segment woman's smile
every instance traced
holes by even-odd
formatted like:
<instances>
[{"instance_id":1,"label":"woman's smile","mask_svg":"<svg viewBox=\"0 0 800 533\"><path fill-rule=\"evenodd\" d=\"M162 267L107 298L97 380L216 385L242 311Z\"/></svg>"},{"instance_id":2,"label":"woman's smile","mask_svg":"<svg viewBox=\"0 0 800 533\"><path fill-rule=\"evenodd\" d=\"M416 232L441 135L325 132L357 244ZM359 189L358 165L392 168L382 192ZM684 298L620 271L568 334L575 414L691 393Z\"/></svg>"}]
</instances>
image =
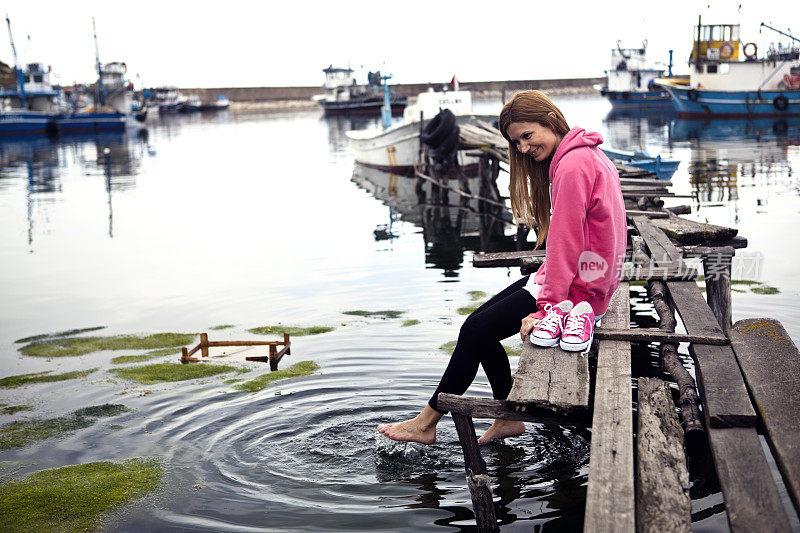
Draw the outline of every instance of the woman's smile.
<instances>
[{"instance_id":1,"label":"woman's smile","mask_svg":"<svg viewBox=\"0 0 800 533\"><path fill-rule=\"evenodd\" d=\"M552 129L536 122L512 122L507 129L507 133L510 138L520 153L529 155L537 161L542 161L553 154L561 139L561 136L556 134Z\"/></svg>"}]
</instances>

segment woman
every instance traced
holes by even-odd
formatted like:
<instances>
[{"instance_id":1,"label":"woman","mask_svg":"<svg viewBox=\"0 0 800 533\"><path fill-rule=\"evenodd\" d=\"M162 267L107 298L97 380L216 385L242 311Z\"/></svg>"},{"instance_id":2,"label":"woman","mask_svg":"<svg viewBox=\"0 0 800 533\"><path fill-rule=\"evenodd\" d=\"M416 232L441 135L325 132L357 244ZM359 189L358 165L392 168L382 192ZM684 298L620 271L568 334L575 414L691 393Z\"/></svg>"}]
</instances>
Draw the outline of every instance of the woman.
<instances>
[{"instance_id":1,"label":"woman","mask_svg":"<svg viewBox=\"0 0 800 533\"><path fill-rule=\"evenodd\" d=\"M379 432L395 440L429 444L435 441L437 423L446 412L437 406L438 393L463 394L474 379L480 364L488 377L495 399L507 399L512 383L509 361L500 341L519 331L523 339L530 334L531 341L540 346L561 345L562 349L583 350L590 346L596 317L602 317L619 282L617 275L624 259L627 236L627 225L618 171L598 147L603 141L600 135L577 127L570 129L561 111L541 91L523 91L515 95L501 110L498 128L509 143L511 204L516 221L531 227L538 225L537 249L547 240L545 261L534 275L525 277L503 290L473 312L462 325L455 349L438 387L429 402L415 418L398 423L378 425ZM523 422L497 419L478 441L482 443L522 434L526 430Z\"/></svg>"}]
</instances>

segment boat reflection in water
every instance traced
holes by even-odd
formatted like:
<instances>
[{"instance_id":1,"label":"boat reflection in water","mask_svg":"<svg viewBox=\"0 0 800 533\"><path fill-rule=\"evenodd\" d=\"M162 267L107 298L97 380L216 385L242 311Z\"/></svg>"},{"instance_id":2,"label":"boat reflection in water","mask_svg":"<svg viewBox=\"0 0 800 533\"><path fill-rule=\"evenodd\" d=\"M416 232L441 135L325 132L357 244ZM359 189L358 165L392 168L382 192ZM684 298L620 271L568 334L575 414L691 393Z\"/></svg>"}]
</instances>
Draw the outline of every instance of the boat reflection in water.
<instances>
[{"instance_id":1,"label":"boat reflection in water","mask_svg":"<svg viewBox=\"0 0 800 533\"><path fill-rule=\"evenodd\" d=\"M135 188L135 176L139 173L141 160L147 149L147 130L141 130L137 135L129 135L123 131L63 135L58 138L19 136L6 136L0 143L0 189L14 186L21 178L26 180L27 224L27 241L32 253L35 233L48 230L37 225L49 222L48 205L63 198L61 177L69 172L72 166L77 165L90 175L104 175L108 206L108 235L113 238L113 212L112 193Z\"/></svg>"},{"instance_id":2,"label":"boat reflection in water","mask_svg":"<svg viewBox=\"0 0 800 533\"><path fill-rule=\"evenodd\" d=\"M488 204L472 198L467 198L454 192L437 186L430 182L385 172L356 163L351 180L390 208L390 225L382 225L375 229L376 241L392 237L391 223L395 220L411 223L421 228L425 246L425 262L432 267L444 270L444 276L455 276L462 265L465 251L484 252L517 250L516 231L509 208ZM473 193L480 190L480 179L468 178L468 185ZM458 188L458 180L449 180L449 187ZM526 248L532 247L533 243L524 243Z\"/></svg>"},{"instance_id":3,"label":"boat reflection in water","mask_svg":"<svg viewBox=\"0 0 800 533\"><path fill-rule=\"evenodd\" d=\"M686 143L690 149L689 173L692 191L699 203L732 201L739 200L738 187L786 184L792 179L792 170L788 152L791 146L800 146L800 118L773 119L763 118L752 120L729 120L724 119L707 121L685 120L676 120L671 129L672 141Z\"/></svg>"}]
</instances>

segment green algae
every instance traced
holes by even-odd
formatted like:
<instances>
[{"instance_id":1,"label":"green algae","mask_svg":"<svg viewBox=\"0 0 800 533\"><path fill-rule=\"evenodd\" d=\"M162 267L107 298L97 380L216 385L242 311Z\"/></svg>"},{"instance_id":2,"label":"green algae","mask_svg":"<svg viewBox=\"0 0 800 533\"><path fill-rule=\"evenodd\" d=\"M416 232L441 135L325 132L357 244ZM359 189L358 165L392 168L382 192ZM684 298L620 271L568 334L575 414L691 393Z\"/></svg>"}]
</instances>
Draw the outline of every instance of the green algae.
<instances>
[{"instance_id":1,"label":"green algae","mask_svg":"<svg viewBox=\"0 0 800 533\"><path fill-rule=\"evenodd\" d=\"M195 338L196 334L166 333L159 333L144 336L132 335L122 335L106 337L78 337L62 338L31 342L18 350L24 355L46 357L75 356L102 350L150 349L165 348L187 345Z\"/></svg>"},{"instance_id":2,"label":"green algae","mask_svg":"<svg viewBox=\"0 0 800 533\"><path fill-rule=\"evenodd\" d=\"M248 329L247 331L254 334L265 335L282 335L284 332L292 336L301 336L314 335L326 333L334 330L334 327L322 326L300 327L276 325L278 326L265 326Z\"/></svg>"},{"instance_id":3,"label":"green algae","mask_svg":"<svg viewBox=\"0 0 800 533\"><path fill-rule=\"evenodd\" d=\"M256 392L263 389L274 381L286 378L302 376L311 374L319 369L319 365L312 361L301 361L289 367L262 375L252 380L234 386L234 389L250 392Z\"/></svg>"},{"instance_id":4,"label":"green algae","mask_svg":"<svg viewBox=\"0 0 800 533\"><path fill-rule=\"evenodd\" d=\"M112 424L106 427L110 428L108 429L117 430L124 429L124 426L117 424Z\"/></svg>"},{"instance_id":5,"label":"green algae","mask_svg":"<svg viewBox=\"0 0 800 533\"><path fill-rule=\"evenodd\" d=\"M224 325L219 325L210 327L209 330L222 330L226 329L233 328L236 326L234 325L226 324Z\"/></svg>"},{"instance_id":6,"label":"green algae","mask_svg":"<svg viewBox=\"0 0 800 533\"><path fill-rule=\"evenodd\" d=\"M406 311L388 310L377 311L355 310L350 311L344 311L343 314L347 315L364 317L371 318L377 317L385 319L395 319L401 317Z\"/></svg>"},{"instance_id":7,"label":"green algae","mask_svg":"<svg viewBox=\"0 0 800 533\"><path fill-rule=\"evenodd\" d=\"M130 459L120 463L108 462L95 462L38 471L20 480L10 481L0 487L0 516L4 517L3 531L12 532L45 531L51 532L92 531L101 529L108 513L157 490L160 486L163 473L161 462L157 458L148 457Z\"/></svg>"},{"instance_id":8,"label":"green algae","mask_svg":"<svg viewBox=\"0 0 800 533\"><path fill-rule=\"evenodd\" d=\"M402 327L408 327L416 325L420 323L420 321L415 319L408 319L410 320L405 320L401 326Z\"/></svg>"},{"instance_id":9,"label":"green algae","mask_svg":"<svg viewBox=\"0 0 800 533\"><path fill-rule=\"evenodd\" d=\"M75 329L59 332L36 335L16 340L15 343L27 343L72 336L88 332L104 329L107 326L99 326L93 327Z\"/></svg>"},{"instance_id":10,"label":"green algae","mask_svg":"<svg viewBox=\"0 0 800 533\"><path fill-rule=\"evenodd\" d=\"M505 351L508 356L520 356L521 354L522 348L521 346L517 347L512 347L504 345L503 346L503 347Z\"/></svg>"},{"instance_id":11,"label":"green algae","mask_svg":"<svg viewBox=\"0 0 800 533\"><path fill-rule=\"evenodd\" d=\"M229 385L243 381L243 379L241 378L233 378L223 381L224 386L225 385Z\"/></svg>"},{"instance_id":12,"label":"green algae","mask_svg":"<svg viewBox=\"0 0 800 533\"><path fill-rule=\"evenodd\" d=\"M138 362L143 362L151 359L168 355L172 355L181 353L181 349L171 348L164 348L162 349L152 350L140 355L133 355L119 356L112 358L111 362L114 364L122 364Z\"/></svg>"},{"instance_id":13,"label":"green algae","mask_svg":"<svg viewBox=\"0 0 800 533\"><path fill-rule=\"evenodd\" d=\"M156 363L155 363L150 365L136 366L110 370L121 378L145 384L152 384L166 382L175 382L202 378L239 371L237 368L229 365L209 364Z\"/></svg>"},{"instance_id":14,"label":"green algae","mask_svg":"<svg viewBox=\"0 0 800 533\"><path fill-rule=\"evenodd\" d=\"M475 301L483 299L487 297L488 295L486 292L477 290L472 290L474 291L468 291L467 294L471 299L471 300Z\"/></svg>"},{"instance_id":15,"label":"green algae","mask_svg":"<svg viewBox=\"0 0 800 533\"><path fill-rule=\"evenodd\" d=\"M130 411L126 406L117 404L106 404L98 406L93 406L77 410L68 415L55 418L13 422L0 427L0 450L24 446L33 442L58 436L93 425L97 418L117 416L122 413Z\"/></svg>"},{"instance_id":16,"label":"green algae","mask_svg":"<svg viewBox=\"0 0 800 533\"><path fill-rule=\"evenodd\" d=\"M733 288L732 286L731 291L733 292L742 293L746 293L747 291L741 289Z\"/></svg>"},{"instance_id":17,"label":"green algae","mask_svg":"<svg viewBox=\"0 0 800 533\"><path fill-rule=\"evenodd\" d=\"M32 410L34 408L32 405L22 404L20 405L15 405L7 406L3 405L0 409L0 414L12 415L22 411Z\"/></svg>"},{"instance_id":18,"label":"green algae","mask_svg":"<svg viewBox=\"0 0 800 533\"><path fill-rule=\"evenodd\" d=\"M460 315L468 315L472 313L480 307L485 302L480 302L473 305L458 308L456 312Z\"/></svg>"},{"instance_id":19,"label":"green algae","mask_svg":"<svg viewBox=\"0 0 800 533\"><path fill-rule=\"evenodd\" d=\"M740 285L738 284L747 285L757 285L761 284L761 282L752 280L735 280L733 279L730 281L732 285Z\"/></svg>"},{"instance_id":20,"label":"green algae","mask_svg":"<svg viewBox=\"0 0 800 533\"><path fill-rule=\"evenodd\" d=\"M751 292L762 295L770 295L779 294L780 290L774 287L764 285L756 287L750 287Z\"/></svg>"},{"instance_id":21,"label":"green algae","mask_svg":"<svg viewBox=\"0 0 800 533\"><path fill-rule=\"evenodd\" d=\"M454 350L457 343L457 342L458 341L454 340L445 343L439 346L439 350L452 354Z\"/></svg>"},{"instance_id":22,"label":"green algae","mask_svg":"<svg viewBox=\"0 0 800 533\"><path fill-rule=\"evenodd\" d=\"M62 381L83 377L98 370L97 368L81 371L74 371L58 374L53 374L49 371L11 376L0 379L0 388L15 388L33 383L55 382Z\"/></svg>"}]
</instances>

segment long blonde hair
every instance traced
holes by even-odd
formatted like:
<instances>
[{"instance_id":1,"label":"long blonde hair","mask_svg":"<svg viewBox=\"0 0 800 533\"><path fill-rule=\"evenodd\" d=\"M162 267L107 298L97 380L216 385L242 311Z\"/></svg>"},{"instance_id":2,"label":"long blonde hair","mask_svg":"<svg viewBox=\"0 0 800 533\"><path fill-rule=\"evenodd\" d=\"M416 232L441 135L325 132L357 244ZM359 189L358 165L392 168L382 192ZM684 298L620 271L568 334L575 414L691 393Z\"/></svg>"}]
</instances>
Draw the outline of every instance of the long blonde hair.
<instances>
[{"instance_id":1,"label":"long blonde hair","mask_svg":"<svg viewBox=\"0 0 800 533\"><path fill-rule=\"evenodd\" d=\"M515 94L504 106L500 114L498 123L500 131L509 144L510 176L510 190L512 209L516 222L532 227L538 226L536 248L541 246L547 234L550 222L549 169L552 155L539 163L532 157L519 152L514 141L510 139L507 130L512 122L535 122L551 129L558 135L563 137L570 129L562 113L543 92L536 90L527 90Z\"/></svg>"}]
</instances>

